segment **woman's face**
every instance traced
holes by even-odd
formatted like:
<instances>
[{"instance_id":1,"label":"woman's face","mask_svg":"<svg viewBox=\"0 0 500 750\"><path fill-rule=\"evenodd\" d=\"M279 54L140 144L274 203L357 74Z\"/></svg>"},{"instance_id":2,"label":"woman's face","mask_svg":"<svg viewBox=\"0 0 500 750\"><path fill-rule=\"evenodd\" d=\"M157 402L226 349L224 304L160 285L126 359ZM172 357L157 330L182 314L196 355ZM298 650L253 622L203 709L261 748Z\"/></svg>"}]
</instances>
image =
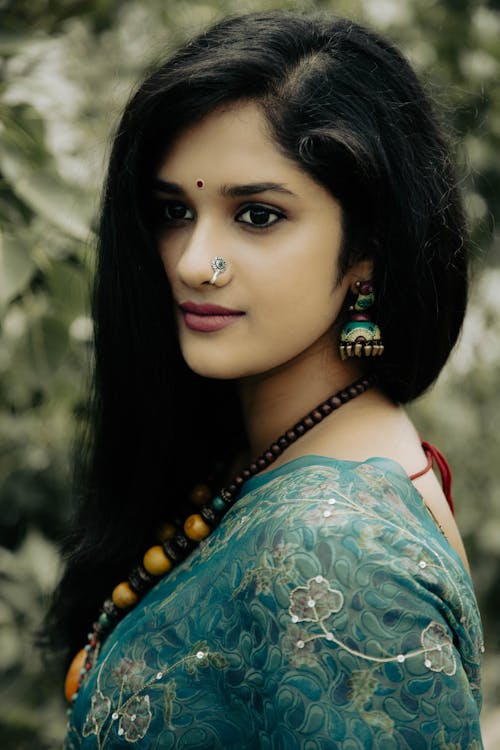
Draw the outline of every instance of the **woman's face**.
<instances>
[{"instance_id":1,"label":"woman's face","mask_svg":"<svg viewBox=\"0 0 500 750\"><path fill-rule=\"evenodd\" d=\"M158 171L155 198L158 202L159 230L159 249L175 302L181 351L189 367L200 375L215 378L242 378L266 373L326 346L336 350L336 337L330 333L354 276L353 270L337 285L339 253L342 239L340 203L281 153L270 137L263 114L256 104L242 103L214 112L181 134L172 145ZM201 315L182 309L187 305L217 305L238 312L230 316ZM228 268L210 284L214 272L210 260L221 255Z\"/></svg>"}]
</instances>

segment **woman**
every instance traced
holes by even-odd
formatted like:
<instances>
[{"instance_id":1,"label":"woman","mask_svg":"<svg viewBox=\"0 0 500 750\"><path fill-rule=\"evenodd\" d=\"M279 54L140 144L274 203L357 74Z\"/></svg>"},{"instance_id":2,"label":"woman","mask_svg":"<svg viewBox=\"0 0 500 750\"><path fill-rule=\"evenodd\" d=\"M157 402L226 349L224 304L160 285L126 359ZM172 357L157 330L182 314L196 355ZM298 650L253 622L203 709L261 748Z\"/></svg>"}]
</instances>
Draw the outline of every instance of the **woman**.
<instances>
[{"instance_id":1,"label":"woman","mask_svg":"<svg viewBox=\"0 0 500 750\"><path fill-rule=\"evenodd\" d=\"M447 149L428 102L406 61L388 41L347 20L268 12L225 20L183 47L144 82L125 110L112 152L102 214L95 300L96 364L87 488L67 551L69 560L54 607L59 643L78 654L67 677L66 694L72 705L66 748L233 748L479 748L481 627L462 543L452 516L448 481L445 495L431 467L434 449L422 442L401 405L419 396L436 379L459 333L466 302L465 224Z\"/></svg>"}]
</instances>

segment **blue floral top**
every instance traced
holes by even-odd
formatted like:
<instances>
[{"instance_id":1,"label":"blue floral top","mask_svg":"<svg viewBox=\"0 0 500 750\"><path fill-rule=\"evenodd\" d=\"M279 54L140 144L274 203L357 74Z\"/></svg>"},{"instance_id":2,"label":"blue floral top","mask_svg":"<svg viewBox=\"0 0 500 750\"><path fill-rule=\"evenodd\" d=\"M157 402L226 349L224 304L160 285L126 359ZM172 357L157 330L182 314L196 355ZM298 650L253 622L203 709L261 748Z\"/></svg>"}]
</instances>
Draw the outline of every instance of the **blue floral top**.
<instances>
[{"instance_id":1,"label":"blue floral top","mask_svg":"<svg viewBox=\"0 0 500 750\"><path fill-rule=\"evenodd\" d=\"M158 583L109 635L75 702L65 744L66 750L125 749L149 750L222 748L290 750L425 750L480 750L482 746L478 719L480 707L479 662L483 649L481 626L471 581L460 560L436 526L404 470L390 459L375 458L360 463L307 455L247 481L244 494L214 532L178 567Z\"/></svg>"}]
</instances>

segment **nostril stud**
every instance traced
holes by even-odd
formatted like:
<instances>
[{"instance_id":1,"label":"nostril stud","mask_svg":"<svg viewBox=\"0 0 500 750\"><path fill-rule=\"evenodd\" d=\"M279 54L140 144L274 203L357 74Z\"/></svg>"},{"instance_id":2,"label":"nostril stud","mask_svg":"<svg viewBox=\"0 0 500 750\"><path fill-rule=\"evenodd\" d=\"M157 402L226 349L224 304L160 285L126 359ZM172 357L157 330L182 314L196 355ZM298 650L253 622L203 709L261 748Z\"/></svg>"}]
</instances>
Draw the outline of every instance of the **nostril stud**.
<instances>
[{"instance_id":1,"label":"nostril stud","mask_svg":"<svg viewBox=\"0 0 500 750\"><path fill-rule=\"evenodd\" d=\"M196 186L199 188L203 188L205 185L204 180L202 179L198 179L196 182Z\"/></svg>"}]
</instances>

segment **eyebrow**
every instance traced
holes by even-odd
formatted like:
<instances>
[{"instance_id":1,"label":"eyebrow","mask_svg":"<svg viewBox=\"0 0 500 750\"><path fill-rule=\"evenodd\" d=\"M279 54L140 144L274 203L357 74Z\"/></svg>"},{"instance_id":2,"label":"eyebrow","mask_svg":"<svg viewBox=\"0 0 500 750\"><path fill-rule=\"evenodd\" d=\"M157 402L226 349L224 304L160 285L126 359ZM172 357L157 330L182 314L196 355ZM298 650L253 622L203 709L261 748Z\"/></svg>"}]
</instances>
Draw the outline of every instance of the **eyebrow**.
<instances>
[{"instance_id":1,"label":"eyebrow","mask_svg":"<svg viewBox=\"0 0 500 750\"><path fill-rule=\"evenodd\" d=\"M258 194L265 192L276 192L290 196L295 197L295 194L280 183L270 182L262 182L260 183L253 183L238 185L223 185L220 191L221 195L228 197L237 197L248 196ZM176 195L184 195L185 191L179 184L163 180L159 178L155 178L153 182L154 189L164 192Z\"/></svg>"}]
</instances>

